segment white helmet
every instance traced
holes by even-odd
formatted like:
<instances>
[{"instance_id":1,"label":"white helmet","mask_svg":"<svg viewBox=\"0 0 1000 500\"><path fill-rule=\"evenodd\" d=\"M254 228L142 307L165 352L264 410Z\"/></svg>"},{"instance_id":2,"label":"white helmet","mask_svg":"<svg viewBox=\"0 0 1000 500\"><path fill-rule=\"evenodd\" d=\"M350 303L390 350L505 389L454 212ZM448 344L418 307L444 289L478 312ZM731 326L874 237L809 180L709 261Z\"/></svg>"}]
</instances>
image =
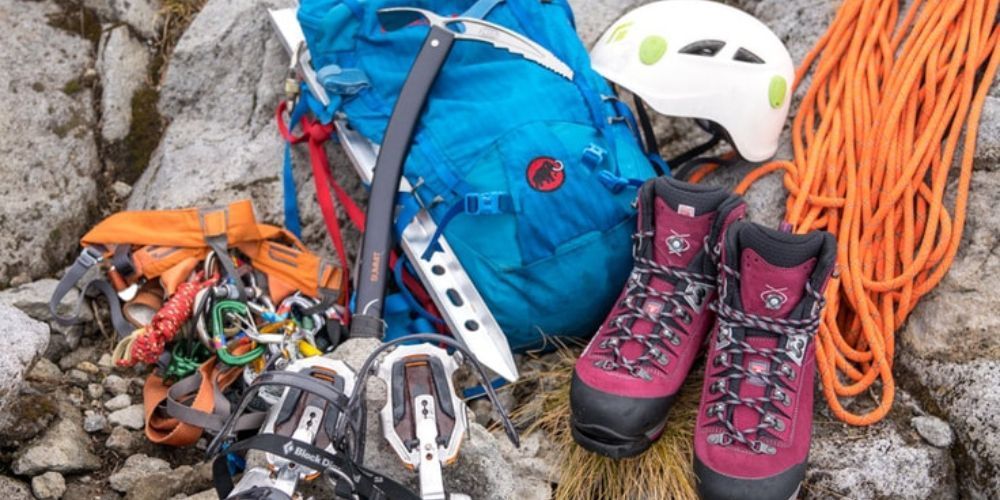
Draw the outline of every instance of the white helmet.
<instances>
[{"instance_id":1,"label":"white helmet","mask_svg":"<svg viewBox=\"0 0 1000 500\"><path fill-rule=\"evenodd\" d=\"M771 158L777 152L779 137L788 114L791 88L794 80L794 66L790 55L781 41L766 25L747 13L717 2L700 0L665 0L648 4L631 11L615 23L596 43L591 52L592 67L604 77L636 94L660 114L710 120L724 128L740 156L749 161L758 162Z\"/></svg>"}]
</instances>

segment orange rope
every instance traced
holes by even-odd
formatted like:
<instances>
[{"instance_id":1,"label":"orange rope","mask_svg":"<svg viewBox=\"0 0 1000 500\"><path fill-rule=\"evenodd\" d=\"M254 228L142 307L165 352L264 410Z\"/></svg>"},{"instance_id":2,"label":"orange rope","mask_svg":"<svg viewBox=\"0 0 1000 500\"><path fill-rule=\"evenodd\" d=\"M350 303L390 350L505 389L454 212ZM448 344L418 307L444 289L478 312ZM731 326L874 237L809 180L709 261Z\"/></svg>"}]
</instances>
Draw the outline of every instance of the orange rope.
<instances>
[{"instance_id":1,"label":"orange rope","mask_svg":"<svg viewBox=\"0 0 1000 500\"><path fill-rule=\"evenodd\" d=\"M901 20L897 1L845 0L829 29L808 54L796 74L798 83L809 73L811 81L792 124L794 161L775 161L750 172L735 190L743 194L759 178L782 169L789 194L785 217L799 233L823 228L837 236L839 277L827 288L828 303L817 340L817 362L825 397L837 418L853 425L869 425L885 417L893 402L895 389L892 368L896 331L922 297L939 283L952 264L963 234L980 112L1000 62L996 18L1000 0L958 0L934 2L915 0ZM857 414L845 409L839 398L869 393L878 403L874 409ZM958 170L952 169L959 142L963 148ZM947 206L948 192L953 192L953 207Z\"/></svg>"}]
</instances>

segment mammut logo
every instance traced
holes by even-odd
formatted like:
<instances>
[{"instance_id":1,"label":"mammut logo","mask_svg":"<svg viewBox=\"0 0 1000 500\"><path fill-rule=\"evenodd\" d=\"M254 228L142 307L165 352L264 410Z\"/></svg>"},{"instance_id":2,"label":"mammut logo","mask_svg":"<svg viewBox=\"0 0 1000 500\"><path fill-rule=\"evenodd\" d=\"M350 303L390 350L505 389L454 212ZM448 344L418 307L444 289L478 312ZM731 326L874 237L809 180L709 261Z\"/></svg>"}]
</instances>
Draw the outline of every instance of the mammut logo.
<instances>
[{"instance_id":1,"label":"mammut logo","mask_svg":"<svg viewBox=\"0 0 1000 500\"><path fill-rule=\"evenodd\" d=\"M766 285L766 289L760 296L766 308L770 310L778 310L787 302L788 298L786 294L787 288L775 288L769 285Z\"/></svg>"},{"instance_id":2,"label":"mammut logo","mask_svg":"<svg viewBox=\"0 0 1000 500\"><path fill-rule=\"evenodd\" d=\"M559 189L563 184L565 180L565 176L564 165L559 161L549 157L540 157L531 161L526 172L527 181L532 188L541 192L550 192Z\"/></svg>"}]
</instances>

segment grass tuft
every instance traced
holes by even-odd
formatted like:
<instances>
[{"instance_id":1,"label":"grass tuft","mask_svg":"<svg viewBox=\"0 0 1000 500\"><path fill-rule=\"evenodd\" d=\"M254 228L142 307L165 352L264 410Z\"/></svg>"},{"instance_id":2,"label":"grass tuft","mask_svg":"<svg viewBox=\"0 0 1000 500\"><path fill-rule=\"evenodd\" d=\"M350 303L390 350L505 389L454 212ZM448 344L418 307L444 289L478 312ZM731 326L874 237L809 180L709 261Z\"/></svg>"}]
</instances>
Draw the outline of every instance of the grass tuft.
<instances>
[{"instance_id":1,"label":"grass tuft","mask_svg":"<svg viewBox=\"0 0 1000 500\"><path fill-rule=\"evenodd\" d=\"M567 347L560 347L555 355L539 369L525 372L518 384L531 390L537 396L524 398L524 403L516 409L513 416L519 425L527 427L526 433L544 432L556 448L554 462L559 464L558 483L555 493L556 500L588 498L601 499L638 498L697 499L693 469L693 431L701 386L701 376L696 372L689 377L673 407L664 433L652 447L640 456L628 459L615 460L588 452L576 444L571 435L569 390L577 351Z\"/></svg>"}]
</instances>

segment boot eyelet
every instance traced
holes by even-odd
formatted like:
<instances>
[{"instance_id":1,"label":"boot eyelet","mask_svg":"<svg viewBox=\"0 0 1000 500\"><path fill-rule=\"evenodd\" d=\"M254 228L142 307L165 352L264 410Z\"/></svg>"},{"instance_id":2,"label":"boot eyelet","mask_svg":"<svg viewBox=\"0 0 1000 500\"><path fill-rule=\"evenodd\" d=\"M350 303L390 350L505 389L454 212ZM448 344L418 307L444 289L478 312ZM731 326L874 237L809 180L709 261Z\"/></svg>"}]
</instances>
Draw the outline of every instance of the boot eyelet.
<instances>
[{"instance_id":1,"label":"boot eyelet","mask_svg":"<svg viewBox=\"0 0 1000 500\"><path fill-rule=\"evenodd\" d=\"M728 366L729 362L729 357L727 353L723 352L718 355L715 359L714 362L716 366Z\"/></svg>"}]
</instances>

